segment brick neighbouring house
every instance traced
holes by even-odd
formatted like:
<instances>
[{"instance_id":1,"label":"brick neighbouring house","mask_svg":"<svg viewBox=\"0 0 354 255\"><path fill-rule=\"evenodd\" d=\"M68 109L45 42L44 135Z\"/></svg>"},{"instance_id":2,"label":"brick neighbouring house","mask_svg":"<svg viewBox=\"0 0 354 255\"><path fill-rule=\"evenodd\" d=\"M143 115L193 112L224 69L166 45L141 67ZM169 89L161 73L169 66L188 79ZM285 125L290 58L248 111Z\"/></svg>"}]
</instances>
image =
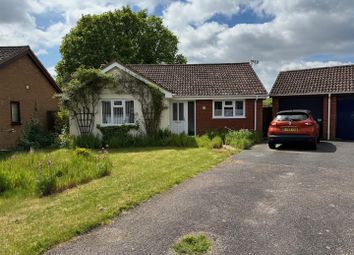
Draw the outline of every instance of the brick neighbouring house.
<instances>
[{"instance_id":1,"label":"brick neighbouring house","mask_svg":"<svg viewBox=\"0 0 354 255\"><path fill-rule=\"evenodd\" d=\"M169 129L175 133L185 133L191 135L201 134L209 130L223 129L226 127L234 130L245 129L256 130L262 133L262 100L267 97L267 92L252 67L249 63L211 64L195 64L175 65L165 64L157 65L141 64L125 66L118 62L112 62L101 71L115 75L124 72L147 84L156 86L165 94L164 103L166 108L162 113L160 129ZM98 107L94 122L94 133L99 133L95 125L108 126L134 123L142 119L141 104L131 95L121 95L111 91L105 91L101 96L101 101ZM71 134L79 135L78 125L71 121Z\"/></svg>"},{"instance_id":2,"label":"brick neighbouring house","mask_svg":"<svg viewBox=\"0 0 354 255\"><path fill-rule=\"evenodd\" d=\"M273 118L277 111L300 108L311 110L320 121L322 128L322 138L328 140L337 138L354 140L354 65L339 66L286 71L280 72L269 95L273 98Z\"/></svg>"},{"instance_id":3,"label":"brick neighbouring house","mask_svg":"<svg viewBox=\"0 0 354 255\"><path fill-rule=\"evenodd\" d=\"M53 97L55 94L60 93L60 89L47 71L32 51L29 46L16 46L14 47L0 47L0 149L9 149L15 147L18 139L26 123L34 116L38 119L44 128L48 129L48 113L58 111L58 99Z\"/></svg>"}]
</instances>

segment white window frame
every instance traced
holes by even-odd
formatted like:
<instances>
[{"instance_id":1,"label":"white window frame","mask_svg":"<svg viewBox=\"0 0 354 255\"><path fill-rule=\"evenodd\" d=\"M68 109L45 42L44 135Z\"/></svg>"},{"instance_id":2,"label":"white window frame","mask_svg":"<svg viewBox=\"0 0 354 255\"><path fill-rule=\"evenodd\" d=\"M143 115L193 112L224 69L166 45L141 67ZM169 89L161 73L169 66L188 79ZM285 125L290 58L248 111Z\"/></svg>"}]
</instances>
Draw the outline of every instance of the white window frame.
<instances>
[{"instance_id":1,"label":"white window frame","mask_svg":"<svg viewBox=\"0 0 354 255\"><path fill-rule=\"evenodd\" d=\"M172 102L171 107L172 112L171 113L172 121L177 123L184 122L186 118L185 113L185 107L186 107L184 102ZM177 104L177 120L174 120L173 117L173 105L176 104ZM180 104L183 104L183 119L180 119Z\"/></svg>"},{"instance_id":2,"label":"white window frame","mask_svg":"<svg viewBox=\"0 0 354 255\"><path fill-rule=\"evenodd\" d=\"M136 123L136 119L135 112L136 108L136 103L134 99L122 99L116 98L114 99L102 99L100 100L100 104L101 126L114 126L131 125L135 125ZM113 117L114 113L113 109L116 108L123 108L123 120L125 120L127 119L126 112L126 101L133 101L134 117L134 121L133 123L129 123L115 124L113 122ZM103 112L102 103L105 102L110 102L111 106L111 123L103 123ZM120 101L122 102L122 106L114 106L114 102L116 101Z\"/></svg>"},{"instance_id":3,"label":"white window frame","mask_svg":"<svg viewBox=\"0 0 354 255\"><path fill-rule=\"evenodd\" d=\"M213 100L212 105L212 114L213 119L239 119L246 118L246 109L245 100L243 99L224 99L220 100ZM233 116L224 116L224 109L232 106L230 105L225 105L225 104L226 100L227 102L232 101L233 112ZM222 115L220 116L215 116L215 102L222 102ZM243 115L236 115L236 101L244 103L243 104Z\"/></svg>"}]
</instances>

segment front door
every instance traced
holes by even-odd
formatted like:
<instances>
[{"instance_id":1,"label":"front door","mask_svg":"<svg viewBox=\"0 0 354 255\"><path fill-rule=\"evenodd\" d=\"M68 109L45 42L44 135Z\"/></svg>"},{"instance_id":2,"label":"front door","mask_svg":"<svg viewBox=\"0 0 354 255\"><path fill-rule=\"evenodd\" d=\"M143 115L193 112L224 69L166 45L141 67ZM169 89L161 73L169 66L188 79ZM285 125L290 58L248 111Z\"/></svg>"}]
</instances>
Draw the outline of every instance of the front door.
<instances>
[{"instance_id":1,"label":"front door","mask_svg":"<svg viewBox=\"0 0 354 255\"><path fill-rule=\"evenodd\" d=\"M194 129L195 131L194 122L194 102L192 101L175 101L171 103L171 132L179 134L184 133L190 135L194 135Z\"/></svg>"}]
</instances>

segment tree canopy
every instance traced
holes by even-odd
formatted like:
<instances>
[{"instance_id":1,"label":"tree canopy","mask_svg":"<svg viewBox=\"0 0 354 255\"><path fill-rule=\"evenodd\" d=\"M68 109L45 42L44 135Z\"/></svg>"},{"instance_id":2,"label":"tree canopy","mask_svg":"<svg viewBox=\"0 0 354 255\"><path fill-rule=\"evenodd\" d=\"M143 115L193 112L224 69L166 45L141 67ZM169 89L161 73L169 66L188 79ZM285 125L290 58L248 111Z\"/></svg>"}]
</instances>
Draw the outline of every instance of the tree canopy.
<instances>
[{"instance_id":1,"label":"tree canopy","mask_svg":"<svg viewBox=\"0 0 354 255\"><path fill-rule=\"evenodd\" d=\"M178 38L164 26L161 18L156 16L149 16L145 10L134 12L128 6L121 9L97 15L83 15L77 24L64 38L60 47L62 58L56 66L57 78L58 83L62 85L66 83L71 79L71 75L80 66L88 68L99 68L102 64L106 64L114 60L118 60L124 64L148 64L171 63L186 63L186 58L182 55L178 53Z\"/></svg>"}]
</instances>

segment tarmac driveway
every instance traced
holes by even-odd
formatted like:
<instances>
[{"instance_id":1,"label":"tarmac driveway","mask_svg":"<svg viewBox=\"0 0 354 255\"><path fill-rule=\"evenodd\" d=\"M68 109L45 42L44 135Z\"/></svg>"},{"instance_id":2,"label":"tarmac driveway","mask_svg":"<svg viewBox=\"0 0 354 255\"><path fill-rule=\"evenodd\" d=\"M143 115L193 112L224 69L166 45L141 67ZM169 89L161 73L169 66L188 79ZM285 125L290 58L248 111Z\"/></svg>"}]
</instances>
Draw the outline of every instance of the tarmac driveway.
<instances>
[{"instance_id":1,"label":"tarmac driveway","mask_svg":"<svg viewBox=\"0 0 354 255\"><path fill-rule=\"evenodd\" d=\"M216 254L282 254L336 254L341 255L354 254L354 143L339 142L325 143L320 144L317 152L288 148L283 148L275 151L269 150L265 144L254 146L252 150L244 151L209 171L183 183L168 192L158 196L118 218L110 225L104 226L53 249L47 254L169 254L169 248L180 236L190 232L201 231L209 233L215 238Z\"/></svg>"}]
</instances>

